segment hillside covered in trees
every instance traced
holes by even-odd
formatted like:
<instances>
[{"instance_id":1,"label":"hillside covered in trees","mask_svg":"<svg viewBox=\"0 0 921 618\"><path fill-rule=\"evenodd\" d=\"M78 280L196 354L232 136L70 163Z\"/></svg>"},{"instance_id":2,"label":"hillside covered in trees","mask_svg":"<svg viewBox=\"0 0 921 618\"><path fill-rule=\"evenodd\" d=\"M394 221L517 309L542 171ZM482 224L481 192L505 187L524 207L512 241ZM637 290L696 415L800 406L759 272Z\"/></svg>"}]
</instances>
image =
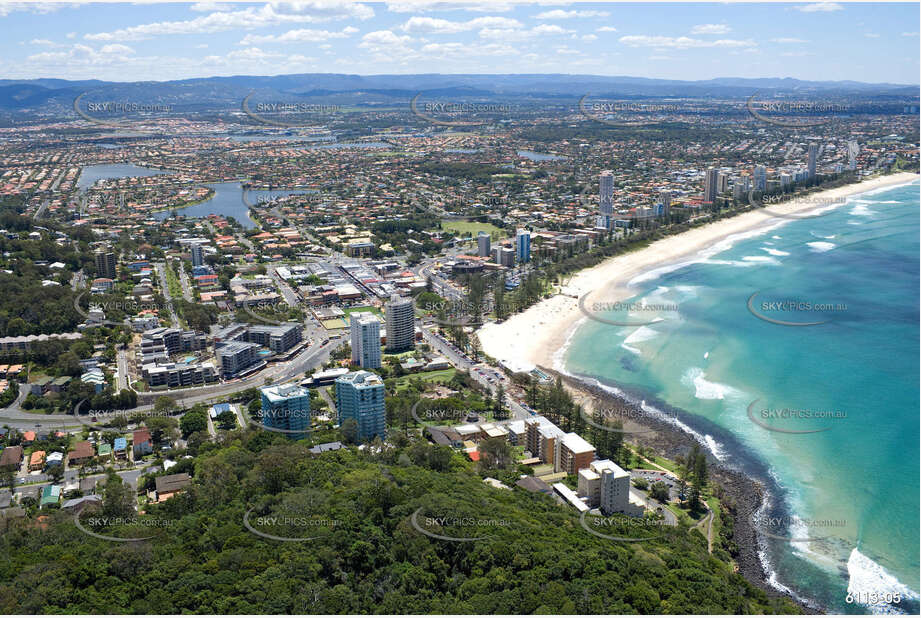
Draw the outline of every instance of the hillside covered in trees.
<instances>
[{"instance_id":1,"label":"hillside covered in trees","mask_svg":"<svg viewBox=\"0 0 921 618\"><path fill-rule=\"evenodd\" d=\"M146 529L147 542L116 542L90 536L76 527L72 513L43 509L44 522L27 519L14 524L0 536L0 613L383 613L508 614L689 613L716 614L797 612L797 608L782 599L771 599L707 551L705 538L682 527L628 526L621 521L604 529L605 534L651 538L642 542L613 541L587 532L575 511L542 494L484 484L474 465L449 449L418 440L401 441L399 445L311 453L307 446L262 431L248 430L229 433L223 444L203 443L192 459L182 459L169 473L190 472L194 483L185 491L161 503L146 506L139 520L157 520L170 525ZM113 480L105 485L101 515L134 518L128 488ZM104 526L91 529L111 536L142 535ZM153 488L154 478L141 477L141 488ZM259 532L290 540L268 539ZM446 540L434 536L481 540ZM85 511L80 520L90 529Z\"/></svg>"}]
</instances>

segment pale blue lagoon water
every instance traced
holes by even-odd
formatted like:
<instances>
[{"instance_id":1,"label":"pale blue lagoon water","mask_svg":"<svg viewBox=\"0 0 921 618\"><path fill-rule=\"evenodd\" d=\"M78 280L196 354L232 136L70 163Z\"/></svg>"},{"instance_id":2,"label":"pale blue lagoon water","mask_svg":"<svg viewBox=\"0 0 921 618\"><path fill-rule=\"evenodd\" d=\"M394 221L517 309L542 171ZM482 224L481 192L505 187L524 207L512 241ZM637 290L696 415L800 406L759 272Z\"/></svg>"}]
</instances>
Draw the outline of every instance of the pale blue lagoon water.
<instances>
[{"instance_id":1,"label":"pale blue lagoon water","mask_svg":"<svg viewBox=\"0 0 921 618\"><path fill-rule=\"evenodd\" d=\"M763 535L763 559L776 585L836 613L918 612L919 570L919 190L916 184L858 195L814 218L799 221L773 220L771 227L722 242L680 265L667 265L634 279L635 301L660 307L604 315L631 326L614 326L587 319L574 334L562 357L566 372L596 380L659 409L678 408L680 420L723 461L767 482L772 504L755 517ZM902 605L853 605L846 601L848 592L902 594ZM807 326L781 325L768 320L796 323L823 322ZM767 516L783 517L783 525L768 524ZM794 301L798 309L775 303Z\"/></svg>"}]
</instances>

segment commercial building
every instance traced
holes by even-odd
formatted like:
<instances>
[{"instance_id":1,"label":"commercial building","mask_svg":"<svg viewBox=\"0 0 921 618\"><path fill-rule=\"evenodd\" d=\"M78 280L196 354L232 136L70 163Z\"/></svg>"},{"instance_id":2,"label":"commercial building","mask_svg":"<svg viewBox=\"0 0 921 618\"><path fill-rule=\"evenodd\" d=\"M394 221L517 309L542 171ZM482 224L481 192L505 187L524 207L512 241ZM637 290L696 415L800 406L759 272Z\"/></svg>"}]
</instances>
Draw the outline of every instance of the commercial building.
<instances>
[{"instance_id":1,"label":"commercial building","mask_svg":"<svg viewBox=\"0 0 921 618\"><path fill-rule=\"evenodd\" d=\"M365 371L356 371L347 374L335 380L337 405L340 427L350 418L357 423L357 436L360 441L367 441L378 435L381 439L386 438L385 388L381 378L375 374Z\"/></svg>"},{"instance_id":2,"label":"commercial building","mask_svg":"<svg viewBox=\"0 0 921 618\"><path fill-rule=\"evenodd\" d=\"M405 298L394 294L390 301L385 304L386 351L396 353L413 349L415 344L415 323L414 304L412 298Z\"/></svg>"},{"instance_id":3,"label":"commercial building","mask_svg":"<svg viewBox=\"0 0 921 618\"><path fill-rule=\"evenodd\" d=\"M216 345L215 354L218 362L221 375L225 380L235 377L247 369L256 365L259 361L258 353L259 345L254 343L239 341L231 341Z\"/></svg>"},{"instance_id":4,"label":"commercial building","mask_svg":"<svg viewBox=\"0 0 921 618\"><path fill-rule=\"evenodd\" d=\"M292 439L300 439L308 436L311 423L309 390L297 384L291 383L260 388L262 403L262 416L263 426L269 429L279 430Z\"/></svg>"},{"instance_id":5,"label":"commercial building","mask_svg":"<svg viewBox=\"0 0 921 618\"><path fill-rule=\"evenodd\" d=\"M376 316L368 311L350 314L351 354L351 364L366 368L381 368L381 362L380 323Z\"/></svg>"},{"instance_id":6,"label":"commercial building","mask_svg":"<svg viewBox=\"0 0 921 618\"><path fill-rule=\"evenodd\" d=\"M477 244L478 250L477 255L480 257L484 257L488 258L490 256L491 246L491 238L489 233L480 231L477 236Z\"/></svg>"},{"instance_id":7,"label":"commercial building","mask_svg":"<svg viewBox=\"0 0 921 618\"><path fill-rule=\"evenodd\" d=\"M519 229L516 234L516 256L518 261L522 263L526 263L530 261L531 249L531 238L529 230Z\"/></svg>"}]
</instances>

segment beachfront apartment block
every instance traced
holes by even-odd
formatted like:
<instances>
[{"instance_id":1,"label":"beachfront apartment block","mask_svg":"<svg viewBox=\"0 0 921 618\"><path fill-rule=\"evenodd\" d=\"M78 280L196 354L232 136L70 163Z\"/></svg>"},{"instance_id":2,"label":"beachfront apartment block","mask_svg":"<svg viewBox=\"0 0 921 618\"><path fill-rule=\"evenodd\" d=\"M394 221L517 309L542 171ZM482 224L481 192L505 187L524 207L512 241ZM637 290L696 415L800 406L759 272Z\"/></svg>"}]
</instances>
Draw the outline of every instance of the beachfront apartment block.
<instances>
[{"instance_id":1,"label":"beachfront apartment block","mask_svg":"<svg viewBox=\"0 0 921 618\"><path fill-rule=\"evenodd\" d=\"M309 390L295 383L289 383L261 388L262 410L262 421L265 428L278 431L293 439L301 439L308 435L311 423L311 411Z\"/></svg>"},{"instance_id":2,"label":"beachfront apartment block","mask_svg":"<svg viewBox=\"0 0 921 618\"><path fill-rule=\"evenodd\" d=\"M530 452L532 457L537 457L543 463L552 465L555 472L564 472L568 474L577 474L579 470L589 467L595 456L595 450L593 446L574 432L566 433L546 418L538 415L529 418L524 421L524 447Z\"/></svg>"},{"instance_id":3,"label":"beachfront apartment block","mask_svg":"<svg viewBox=\"0 0 921 618\"><path fill-rule=\"evenodd\" d=\"M372 312L358 312L350 315L351 355L351 364L366 368L381 368L380 322Z\"/></svg>"},{"instance_id":4,"label":"beachfront apartment block","mask_svg":"<svg viewBox=\"0 0 921 618\"><path fill-rule=\"evenodd\" d=\"M579 471L578 476L578 494L585 499L586 504L593 508L600 508L603 514L608 515L615 513L622 513L630 516L641 517L644 513L645 507L641 500L630 494L630 475L615 463L609 460L599 460L591 462L588 467Z\"/></svg>"},{"instance_id":5,"label":"beachfront apartment block","mask_svg":"<svg viewBox=\"0 0 921 618\"><path fill-rule=\"evenodd\" d=\"M378 435L381 439L386 439L386 413L384 400L385 394L384 384L380 377L368 371L355 371L335 379L336 395L336 407L338 412L340 428L349 418L357 422L357 438L361 441L367 441Z\"/></svg>"},{"instance_id":6,"label":"beachfront apartment block","mask_svg":"<svg viewBox=\"0 0 921 618\"><path fill-rule=\"evenodd\" d=\"M516 235L516 255L518 262L523 263L530 262L531 254L531 235L529 231L524 229L518 229Z\"/></svg>"}]
</instances>

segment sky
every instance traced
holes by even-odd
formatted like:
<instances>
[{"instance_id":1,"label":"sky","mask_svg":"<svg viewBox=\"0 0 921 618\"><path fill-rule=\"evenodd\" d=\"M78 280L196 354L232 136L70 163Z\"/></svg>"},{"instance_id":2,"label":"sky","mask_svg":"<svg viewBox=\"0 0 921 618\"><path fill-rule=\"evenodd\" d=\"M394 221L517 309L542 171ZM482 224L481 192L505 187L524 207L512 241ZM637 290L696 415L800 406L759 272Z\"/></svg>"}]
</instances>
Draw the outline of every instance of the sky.
<instances>
[{"instance_id":1,"label":"sky","mask_svg":"<svg viewBox=\"0 0 921 618\"><path fill-rule=\"evenodd\" d=\"M919 3L637 3L529 3L501 0L486 3L403 0L387 3L362 3L321 0L261 3L213 2L185 3L20 3L0 1L0 79L56 78L120 81L157 81L228 75L274 75L298 73L394 74L431 73L568 73L694 80L722 77L789 77L807 80L919 84Z\"/></svg>"}]
</instances>

